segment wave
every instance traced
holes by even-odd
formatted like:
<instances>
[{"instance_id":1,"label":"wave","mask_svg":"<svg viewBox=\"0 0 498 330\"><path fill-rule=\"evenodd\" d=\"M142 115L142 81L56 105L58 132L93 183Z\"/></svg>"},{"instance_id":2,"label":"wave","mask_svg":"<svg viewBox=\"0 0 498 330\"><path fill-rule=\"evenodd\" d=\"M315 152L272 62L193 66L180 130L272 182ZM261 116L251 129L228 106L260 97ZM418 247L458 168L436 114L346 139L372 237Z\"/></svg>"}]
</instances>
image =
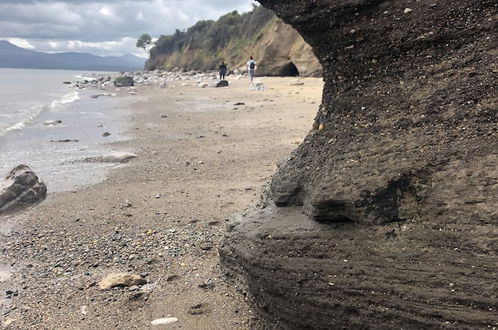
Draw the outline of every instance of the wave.
<instances>
[{"instance_id":1,"label":"wave","mask_svg":"<svg viewBox=\"0 0 498 330\"><path fill-rule=\"evenodd\" d=\"M0 128L0 136L4 135L11 131L20 130L26 127L26 125L33 123L34 119L38 116L43 112L47 110L53 110L60 106L75 102L80 99L79 92L74 90L62 96L61 98L54 100L48 104L39 104L32 107L27 116L22 119L14 124L6 128Z\"/></svg>"}]
</instances>

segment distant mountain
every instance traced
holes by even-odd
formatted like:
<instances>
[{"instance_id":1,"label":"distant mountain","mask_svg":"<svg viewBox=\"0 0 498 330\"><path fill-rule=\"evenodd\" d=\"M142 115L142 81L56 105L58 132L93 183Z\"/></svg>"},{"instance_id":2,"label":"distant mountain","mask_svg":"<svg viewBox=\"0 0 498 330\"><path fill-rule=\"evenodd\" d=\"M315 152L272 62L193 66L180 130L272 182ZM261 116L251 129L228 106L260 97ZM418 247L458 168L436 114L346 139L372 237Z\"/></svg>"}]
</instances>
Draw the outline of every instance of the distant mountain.
<instances>
[{"instance_id":1,"label":"distant mountain","mask_svg":"<svg viewBox=\"0 0 498 330\"><path fill-rule=\"evenodd\" d=\"M0 40L0 67L9 68L55 69L78 70L105 71L131 71L142 70L144 66L145 60L131 55L126 55L119 57L103 57L94 55L87 53L69 52L52 54L33 51L18 47L6 41Z\"/></svg>"}]
</instances>

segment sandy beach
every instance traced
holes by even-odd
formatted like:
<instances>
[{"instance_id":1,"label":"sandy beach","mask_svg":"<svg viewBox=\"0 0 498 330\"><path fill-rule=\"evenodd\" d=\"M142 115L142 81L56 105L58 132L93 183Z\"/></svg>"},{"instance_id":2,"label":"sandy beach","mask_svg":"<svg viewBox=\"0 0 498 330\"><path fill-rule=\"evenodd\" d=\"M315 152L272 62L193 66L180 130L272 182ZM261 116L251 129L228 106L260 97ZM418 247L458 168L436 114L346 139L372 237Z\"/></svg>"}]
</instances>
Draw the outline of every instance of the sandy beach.
<instances>
[{"instance_id":1,"label":"sandy beach","mask_svg":"<svg viewBox=\"0 0 498 330\"><path fill-rule=\"evenodd\" d=\"M246 303L243 290L226 282L224 272L219 266L217 247L226 229L227 220L259 201L262 189L276 169L276 164L290 153L302 140L310 129L321 99L323 82L316 78L302 78L303 86L290 86L291 78L262 78L266 91L251 91L247 79L233 80L229 88L204 88L171 84L166 88L147 86L137 88L138 100L127 106L128 140L111 145L116 150L136 153L138 157L125 165L116 166L103 182L74 191L50 194L45 202L33 208L0 219L0 238L2 257L0 272L1 306L1 325L13 329L149 329L153 320L176 316L177 322L156 328L209 329L245 329L259 322ZM97 282L113 271L141 275L149 283L141 286L100 290Z\"/></svg>"}]
</instances>

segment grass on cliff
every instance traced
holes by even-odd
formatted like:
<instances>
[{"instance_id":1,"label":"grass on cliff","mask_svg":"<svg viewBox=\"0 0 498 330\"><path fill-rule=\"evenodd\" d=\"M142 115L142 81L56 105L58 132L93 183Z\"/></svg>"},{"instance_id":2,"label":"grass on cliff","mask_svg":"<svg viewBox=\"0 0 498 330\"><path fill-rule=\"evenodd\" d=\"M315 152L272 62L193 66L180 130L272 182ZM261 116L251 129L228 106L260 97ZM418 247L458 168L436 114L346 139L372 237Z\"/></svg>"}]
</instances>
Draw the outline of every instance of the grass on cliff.
<instances>
[{"instance_id":1,"label":"grass on cliff","mask_svg":"<svg viewBox=\"0 0 498 330\"><path fill-rule=\"evenodd\" d=\"M276 17L272 12L260 6L255 6L252 11L241 15L235 11L222 16L218 21L208 20L200 21L185 31L176 30L173 35L163 35L156 42L150 53L151 57L148 62L148 69L154 69L161 68L169 70L176 67L192 70L210 70L215 69L220 61L224 60L232 67L241 63L249 56L253 46Z\"/></svg>"}]
</instances>

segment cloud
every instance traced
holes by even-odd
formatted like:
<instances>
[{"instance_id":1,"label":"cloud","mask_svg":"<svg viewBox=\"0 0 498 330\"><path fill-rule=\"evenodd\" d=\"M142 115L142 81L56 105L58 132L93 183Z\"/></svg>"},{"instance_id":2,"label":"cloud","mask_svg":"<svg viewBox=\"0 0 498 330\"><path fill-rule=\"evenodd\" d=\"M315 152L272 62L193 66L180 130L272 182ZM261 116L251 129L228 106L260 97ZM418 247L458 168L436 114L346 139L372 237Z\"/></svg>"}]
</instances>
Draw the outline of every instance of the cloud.
<instances>
[{"instance_id":1,"label":"cloud","mask_svg":"<svg viewBox=\"0 0 498 330\"><path fill-rule=\"evenodd\" d=\"M52 0L0 0L0 39L17 38L33 45L36 50L43 51L55 44L60 45L59 51L66 50L70 40L79 49L89 49L98 54L110 54L112 44L124 52L123 44L128 46L127 52L135 52L135 39L144 32L156 37L165 34L172 34L176 28L181 30L185 29L202 19L215 19L230 11L236 10L243 12L250 10L253 4L253 0L109 0L68 0L64 1Z\"/></svg>"}]
</instances>

